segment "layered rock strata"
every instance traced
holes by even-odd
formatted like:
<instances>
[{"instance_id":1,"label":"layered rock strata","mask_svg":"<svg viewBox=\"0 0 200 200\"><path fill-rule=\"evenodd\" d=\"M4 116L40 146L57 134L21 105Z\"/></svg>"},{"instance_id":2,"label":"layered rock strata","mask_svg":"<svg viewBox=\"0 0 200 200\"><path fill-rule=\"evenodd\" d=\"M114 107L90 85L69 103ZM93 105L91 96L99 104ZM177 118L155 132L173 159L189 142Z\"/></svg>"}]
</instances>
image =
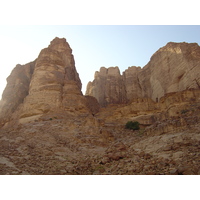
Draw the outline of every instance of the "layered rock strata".
<instances>
[{"instance_id":1,"label":"layered rock strata","mask_svg":"<svg viewBox=\"0 0 200 200\"><path fill-rule=\"evenodd\" d=\"M19 105L23 103L26 96L28 95L29 91L29 87L32 76L35 66L36 61L24 65L20 65L18 64L12 71L10 75L7 79L7 84L2 96L2 98L0 102L0 119L8 118L6 119L9 120L12 114L15 112Z\"/></svg>"},{"instance_id":2,"label":"layered rock strata","mask_svg":"<svg viewBox=\"0 0 200 200\"><path fill-rule=\"evenodd\" d=\"M34 119L48 112L70 112L75 113L77 110L79 113L90 112L96 112L94 108L90 108L91 100L94 104L94 99L85 98L82 94L81 89L82 85L78 74L75 67L75 63L71 48L64 38L63 39L55 38L50 44L49 46L41 51L36 61L23 66L17 65L7 80L7 86L3 93L3 97L0 104L0 119L7 118L3 120L9 121L7 114L14 119L20 119L21 123Z\"/></svg>"},{"instance_id":3,"label":"layered rock strata","mask_svg":"<svg viewBox=\"0 0 200 200\"><path fill-rule=\"evenodd\" d=\"M123 129L125 124L129 121L138 121L140 124L140 128L148 134L153 135L157 134L158 135L171 132L176 132L186 130L190 127L200 123L200 90L196 89L191 89L179 92L169 93L165 95L161 98L159 102L155 102L149 98L134 98L129 104L121 105L109 105L105 108L101 108L100 112L95 116L102 121L101 122L102 126L111 127L114 129L116 127L120 127Z\"/></svg>"},{"instance_id":4,"label":"layered rock strata","mask_svg":"<svg viewBox=\"0 0 200 200\"><path fill-rule=\"evenodd\" d=\"M30 83L29 94L25 100L21 117L25 117L45 113L49 111L58 111L62 106L65 110L69 105L74 108L75 104L74 99L78 100L77 95L82 97L81 88L81 82L78 74L75 67L75 64L71 49L65 39L61 39L55 38L51 43L48 48L43 49L40 53L37 60L34 71L32 79ZM77 101L75 105L79 105Z\"/></svg>"},{"instance_id":5,"label":"layered rock strata","mask_svg":"<svg viewBox=\"0 0 200 200\"><path fill-rule=\"evenodd\" d=\"M17 65L8 78L8 82L3 94L3 98L0 103L0 123L4 124L4 128L0 128L0 174L104 174L194 174L200 174L199 165L200 125L200 90L191 88L199 88L198 75L198 51L194 48L193 54L182 55L186 64L182 63L182 67L189 73L189 77L185 74L181 75L178 88L171 79L164 82L165 76L153 65L142 69L138 67L132 67L128 69L121 76L118 68L101 68L100 72L96 74L96 84L91 83L90 89L95 92L102 105L107 107L101 108L95 97L81 95L81 83L75 67L73 56L70 48L65 39L55 38L47 49L42 50L37 60L25 65ZM138 121L141 129L136 131L125 129L126 121ZM167 94L159 98L159 102L152 101L153 97L158 98L157 94L161 94L163 89ZM187 90L168 93L172 88L181 90L186 86ZM176 73L171 62L169 71L173 71L172 78ZM188 63L193 67L190 71L186 68ZM10 126L12 121L17 122L16 126ZM157 56L161 53L163 49L152 57ZM180 65L176 72L182 70ZM153 73L155 77L151 79ZM130 101L122 105L125 101Z\"/></svg>"},{"instance_id":6,"label":"layered rock strata","mask_svg":"<svg viewBox=\"0 0 200 200\"><path fill-rule=\"evenodd\" d=\"M150 98L155 101L157 101L163 96L167 93L182 91L186 89L195 89L200 88L200 47L195 43L176 43L170 42L165 46L159 49L151 58L148 64L143 68L133 66L128 68L127 70L120 75L119 68L114 69L119 72L117 76L112 76L112 83L110 80L110 76L102 71L110 71L113 67L107 69L105 68L101 68L100 71L95 73L94 81L88 83L86 94L96 97L99 102L101 106L114 103L122 103L130 101L132 98L141 97ZM110 101L114 95L115 101ZM118 94L120 90L121 94ZM109 93L106 91L110 91Z\"/></svg>"},{"instance_id":7,"label":"layered rock strata","mask_svg":"<svg viewBox=\"0 0 200 200\"><path fill-rule=\"evenodd\" d=\"M95 80L92 82L94 83L90 82L88 84L86 95L93 96L97 99L100 104L100 105L105 106L109 104L127 103L126 102L125 88L124 86L123 79L120 74L119 68L117 67L111 67L107 69L104 67L102 67L99 72L96 72L95 75Z\"/></svg>"}]
</instances>

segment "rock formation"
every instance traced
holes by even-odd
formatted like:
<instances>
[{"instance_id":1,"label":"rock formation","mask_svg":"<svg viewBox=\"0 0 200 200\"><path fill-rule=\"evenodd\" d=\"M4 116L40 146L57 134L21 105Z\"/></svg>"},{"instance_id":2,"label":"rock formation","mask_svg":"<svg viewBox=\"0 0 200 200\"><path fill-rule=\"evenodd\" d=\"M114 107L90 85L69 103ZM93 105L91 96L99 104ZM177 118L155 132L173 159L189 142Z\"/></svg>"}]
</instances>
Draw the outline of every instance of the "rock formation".
<instances>
[{"instance_id":1,"label":"rock formation","mask_svg":"<svg viewBox=\"0 0 200 200\"><path fill-rule=\"evenodd\" d=\"M19 105L23 103L26 96L28 95L29 91L29 85L31 80L35 65L36 61L24 65L20 65L18 64L12 71L10 75L7 79L7 85L3 93L2 98L0 102L0 119L5 119L6 117L8 121L9 120L12 114L15 112Z\"/></svg>"},{"instance_id":2,"label":"rock formation","mask_svg":"<svg viewBox=\"0 0 200 200\"><path fill-rule=\"evenodd\" d=\"M48 48L43 49L40 53L36 61L22 66L18 64L7 80L7 86L4 91L0 106L0 118L8 122L12 115L13 119L19 119L20 123L26 122L37 118L46 113L63 111L68 112L73 112L79 111L79 113L84 112L91 112L90 103L92 100L83 96L81 90L82 85L78 74L75 67L75 63L71 48L64 38L63 39L55 38L51 43Z\"/></svg>"},{"instance_id":3,"label":"rock formation","mask_svg":"<svg viewBox=\"0 0 200 200\"><path fill-rule=\"evenodd\" d=\"M21 118L46 113L50 111L55 111L63 108L64 110L74 108L79 105L80 105L78 101L82 98L81 87L81 82L78 74L76 71L75 64L71 49L65 39L61 39L55 38L51 43L48 48L43 49L40 53L37 60L32 78L30 84L29 91L29 95L27 96L23 106ZM77 98L77 103L73 100Z\"/></svg>"},{"instance_id":4,"label":"rock formation","mask_svg":"<svg viewBox=\"0 0 200 200\"><path fill-rule=\"evenodd\" d=\"M196 88L200 88L200 47L195 43L176 43L170 42L165 46L159 49L151 58L148 64L144 68L136 67L129 67L121 76L119 70L115 68L115 70L119 72L117 76L112 76L112 79L107 74L102 72L109 71L112 67L107 69L101 67L100 72L96 72L94 81L88 83L86 94L96 97L102 107L111 103L123 103L131 100L132 98L139 97L151 98L152 100L157 101L163 96L167 93L182 91L186 89ZM116 101L110 101L114 95ZM119 96L119 90L122 93ZM100 86L104 83L104 87ZM112 81L109 85L110 82L110 78ZM112 91L110 93L107 91Z\"/></svg>"},{"instance_id":5,"label":"rock formation","mask_svg":"<svg viewBox=\"0 0 200 200\"><path fill-rule=\"evenodd\" d=\"M137 174L200 174L199 164L200 128L200 87L199 82L200 48L197 44L175 43L169 43L154 54L149 62L144 68L136 67L130 67L121 74L118 67L107 68L103 67L95 75L95 80L88 84L87 95L83 96L81 90L81 82L76 70L71 48L65 39L55 38L48 47L42 50L36 60L25 65L17 65L7 79L7 84L0 102L0 174ZM125 129L125 124L129 121L139 121L140 130L131 130Z\"/></svg>"},{"instance_id":6,"label":"rock formation","mask_svg":"<svg viewBox=\"0 0 200 200\"><path fill-rule=\"evenodd\" d=\"M86 95L94 96L102 106L107 106L105 105L111 104L126 103L125 92L125 90L122 77L121 78L120 72L118 67L111 67L107 69L104 67L102 67L99 72L96 72L95 75L95 79L92 84L90 81L88 84Z\"/></svg>"},{"instance_id":7,"label":"rock formation","mask_svg":"<svg viewBox=\"0 0 200 200\"><path fill-rule=\"evenodd\" d=\"M123 105L109 105L105 108L102 108L96 115L97 118L101 120L102 124L113 127L121 126L122 129L127 121L139 121L140 125L146 132L146 133L155 134L157 133L158 135L170 132L173 132L185 130L190 123L191 126L199 123L200 121L199 111L200 107L200 90L196 89L191 89L179 92L169 93L165 95L161 98L159 102L155 102L149 98L133 98L132 101L127 104Z\"/></svg>"}]
</instances>

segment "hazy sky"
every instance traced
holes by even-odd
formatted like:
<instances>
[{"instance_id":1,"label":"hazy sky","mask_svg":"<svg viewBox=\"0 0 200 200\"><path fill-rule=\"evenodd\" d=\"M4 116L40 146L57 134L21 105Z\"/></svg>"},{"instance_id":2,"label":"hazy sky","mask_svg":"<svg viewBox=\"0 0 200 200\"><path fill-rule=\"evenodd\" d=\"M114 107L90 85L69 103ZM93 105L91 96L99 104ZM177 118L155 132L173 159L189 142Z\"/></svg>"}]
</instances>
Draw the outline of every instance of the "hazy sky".
<instances>
[{"instance_id":1,"label":"hazy sky","mask_svg":"<svg viewBox=\"0 0 200 200\"><path fill-rule=\"evenodd\" d=\"M88 82L93 80L95 71L98 71L102 66L106 67L117 66L120 68L121 73L130 66L139 66L144 67L149 62L150 58L160 47L164 46L169 42L195 42L200 44L200 26L185 25L181 26L171 25L173 26L161 25L81 25L64 25L46 26L42 25L38 26L22 26L18 25L12 26L6 26L0 25L0 56L0 96L6 84L6 79L9 75L12 69L18 64L25 64L34 60L37 58L41 50L49 45L50 41L57 37L66 38L73 51L77 70L83 85L82 88L84 94Z\"/></svg>"}]
</instances>

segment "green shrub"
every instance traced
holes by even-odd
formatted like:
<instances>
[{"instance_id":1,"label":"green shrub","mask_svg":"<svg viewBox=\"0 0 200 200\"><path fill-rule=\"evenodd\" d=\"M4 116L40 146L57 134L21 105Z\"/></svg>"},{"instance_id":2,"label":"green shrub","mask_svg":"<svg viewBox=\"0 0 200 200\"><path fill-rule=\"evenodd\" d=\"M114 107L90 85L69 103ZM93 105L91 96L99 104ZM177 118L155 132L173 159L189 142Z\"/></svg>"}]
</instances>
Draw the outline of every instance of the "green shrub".
<instances>
[{"instance_id":1,"label":"green shrub","mask_svg":"<svg viewBox=\"0 0 200 200\"><path fill-rule=\"evenodd\" d=\"M190 111L187 109L183 110L181 110L181 114L184 114Z\"/></svg>"},{"instance_id":2,"label":"green shrub","mask_svg":"<svg viewBox=\"0 0 200 200\"><path fill-rule=\"evenodd\" d=\"M128 121L125 126L126 129L137 130L141 129L140 128L139 125L140 125L138 121L134 121L134 122L132 121Z\"/></svg>"}]
</instances>

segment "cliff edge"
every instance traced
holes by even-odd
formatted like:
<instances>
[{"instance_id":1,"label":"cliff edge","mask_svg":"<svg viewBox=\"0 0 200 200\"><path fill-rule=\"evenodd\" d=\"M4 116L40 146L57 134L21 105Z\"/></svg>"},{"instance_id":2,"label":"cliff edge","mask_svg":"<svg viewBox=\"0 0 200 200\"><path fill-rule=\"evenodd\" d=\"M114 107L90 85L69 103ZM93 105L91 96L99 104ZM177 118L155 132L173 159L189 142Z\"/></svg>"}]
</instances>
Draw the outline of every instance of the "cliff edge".
<instances>
[{"instance_id":1,"label":"cliff edge","mask_svg":"<svg viewBox=\"0 0 200 200\"><path fill-rule=\"evenodd\" d=\"M200 89L200 48L198 44L194 43L177 43L169 42L167 45L161 48L156 52L152 56L148 64L142 68L133 66L124 71L121 76L118 67L113 68L113 67L107 69L103 67L99 72L95 72L95 76L93 81L88 83L86 93L87 95L94 96L103 107L109 104L122 103L131 101L131 99L139 97L151 98L152 100L157 101L163 96L168 93L182 91L188 89ZM116 73L108 73L114 69L115 69Z\"/></svg>"}]
</instances>

